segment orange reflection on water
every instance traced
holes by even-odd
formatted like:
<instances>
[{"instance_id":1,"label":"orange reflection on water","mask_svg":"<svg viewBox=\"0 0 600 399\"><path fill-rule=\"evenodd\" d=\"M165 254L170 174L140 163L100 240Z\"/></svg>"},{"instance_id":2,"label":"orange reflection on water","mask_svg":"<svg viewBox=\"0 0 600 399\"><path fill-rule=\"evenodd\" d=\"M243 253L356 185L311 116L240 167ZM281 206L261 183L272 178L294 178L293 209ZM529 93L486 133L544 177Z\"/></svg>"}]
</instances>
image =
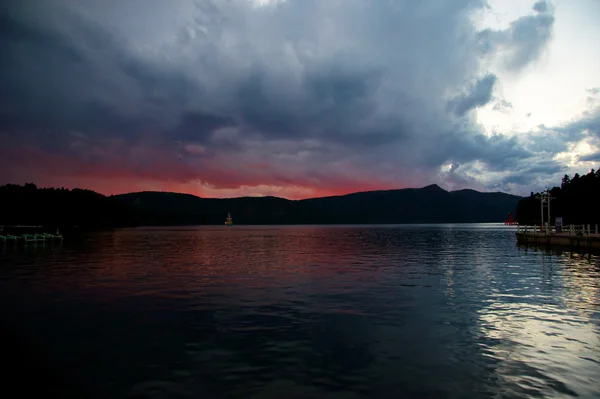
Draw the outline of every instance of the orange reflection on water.
<instances>
[{"instance_id":1,"label":"orange reflection on water","mask_svg":"<svg viewBox=\"0 0 600 399\"><path fill-rule=\"evenodd\" d=\"M336 282L331 283L330 289L342 288L348 289L343 277L347 273L353 282L361 271L360 264L373 265L382 254L381 247L390 244L378 237L369 240L351 228L340 227L329 233L340 239L323 240L323 227L306 227L281 228L237 226L229 228L213 227L125 229L93 236L81 241L78 248L72 248L78 262L86 264L77 271L83 278L79 279L80 286L106 293L118 291L119 287L131 291L132 281L137 288L135 295L157 295L163 287L173 295L171 286L180 286L183 295L205 291L242 292L247 289L300 286L305 287L325 282L331 276L336 276ZM363 284L376 283L377 275L371 268L363 277Z\"/></svg>"}]
</instances>

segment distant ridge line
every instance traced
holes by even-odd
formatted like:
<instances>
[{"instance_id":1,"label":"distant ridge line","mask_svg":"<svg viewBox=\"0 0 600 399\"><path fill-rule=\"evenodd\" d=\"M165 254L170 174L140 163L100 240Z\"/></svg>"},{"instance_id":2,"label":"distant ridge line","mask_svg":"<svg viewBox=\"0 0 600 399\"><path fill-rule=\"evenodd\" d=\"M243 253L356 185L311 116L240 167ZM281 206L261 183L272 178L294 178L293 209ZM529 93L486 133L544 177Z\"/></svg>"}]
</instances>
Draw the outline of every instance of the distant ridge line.
<instances>
[{"instance_id":1,"label":"distant ridge line","mask_svg":"<svg viewBox=\"0 0 600 399\"><path fill-rule=\"evenodd\" d=\"M85 228L105 228L135 226L196 225L224 225L227 216L230 212L236 225L345 224L457 223L476 223L503 222L509 213L515 214L517 204L522 197L504 193L483 193L473 190L446 191L437 185L429 185L422 188L408 188L357 192L343 195L294 200L272 196L225 198L202 198L192 194L154 191L146 191L107 196L88 190L39 189L33 184L22 186L14 185L0 186L0 193L4 206L0 208L0 224L11 225L39 225L59 227L68 226L81 226Z\"/></svg>"},{"instance_id":2,"label":"distant ridge line","mask_svg":"<svg viewBox=\"0 0 600 399\"><path fill-rule=\"evenodd\" d=\"M499 191L480 191L468 188L453 190L447 190L436 184L431 184L423 187L411 187L386 189L368 190L345 193L346 194L339 194L298 199L291 199L272 195L260 196L262 195L250 196L228 197L205 197L190 193L155 190L147 190L110 195L110 197L116 197L129 195L144 194L150 193L155 194L184 195L202 199L213 200L252 199L257 198L271 198L292 201L305 201L317 199L332 198L336 198L360 194L373 193L385 193L412 190L427 190L436 189L448 193L455 193L468 191L483 194L501 194L523 198L523 197Z\"/></svg>"}]
</instances>

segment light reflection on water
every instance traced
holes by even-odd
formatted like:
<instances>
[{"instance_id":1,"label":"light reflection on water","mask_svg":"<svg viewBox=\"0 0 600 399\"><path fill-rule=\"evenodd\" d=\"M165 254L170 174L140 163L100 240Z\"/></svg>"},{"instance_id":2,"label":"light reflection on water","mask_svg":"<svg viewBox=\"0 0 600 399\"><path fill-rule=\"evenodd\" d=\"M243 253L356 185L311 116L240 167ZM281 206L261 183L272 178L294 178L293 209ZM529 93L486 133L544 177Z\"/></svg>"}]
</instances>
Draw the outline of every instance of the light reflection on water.
<instances>
[{"instance_id":1,"label":"light reflection on water","mask_svg":"<svg viewBox=\"0 0 600 399\"><path fill-rule=\"evenodd\" d=\"M53 369L68 381L79 381L77 389L89 397L118 397L163 392L184 397L236 398L323 397L356 398L420 397L600 397L600 265L597 257L516 247L513 228L495 225L414 225L410 226L319 226L163 228L129 229L83 237L55 244L0 247L0 298L6 327L17 328L41 350Z\"/></svg>"},{"instance_id":2,"label":"light reflection on water","mask_svg":"<svg viewBox=\"0 0 600 399\"><path fill-rule=\"evenodd\" d=\"M534 395L542 394L546 397L562 397L566 396L597 397L600 380L599 299L600 286L598 260L575 254L559 254L538 250L523 250L525 255L536 255L533 259L525 257L526 262L534 271L537 264L541 265L539 272L534 273L517 265L511 265L511 274L519 284L504 287L488 299L489 305L479 310L481 332L492 342L502 342L498 344L482 346L487 356L501 361L501 373L515 395L520 395L524 392Z\"/></svg>"}]
</instances>

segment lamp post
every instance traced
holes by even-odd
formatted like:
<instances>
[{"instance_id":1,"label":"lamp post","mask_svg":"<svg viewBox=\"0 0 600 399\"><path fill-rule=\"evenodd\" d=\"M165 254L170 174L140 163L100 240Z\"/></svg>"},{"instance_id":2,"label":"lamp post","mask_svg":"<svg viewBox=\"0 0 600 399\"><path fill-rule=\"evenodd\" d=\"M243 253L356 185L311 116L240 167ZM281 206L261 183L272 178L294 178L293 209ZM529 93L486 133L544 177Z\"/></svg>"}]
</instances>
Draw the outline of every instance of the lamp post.
<instances>
[{"instance_id":1,"label":"lamp post","mask_svg":"<svg viewBox=\"0 0 600 399\"><path fill-rule=\"evenodd\" d=\"M546 188L546 194L548 213L548 226L547 233L550 233L551 227L550 204L552 199L555 199L555 197L552 197L548 188Z\"/></svg>"},{"instance_id":2,"label":"lamp post","mask_svg":"<svg viewBox=\"0 0 600 399\"><path fill-rule=\"evenodd\" d=\"M542 232L544 224L543 219L544 221L544 204L546 200L546 192L543 192L535 198L540 200L540 209L541 213L540 214L541 216L540 233Z\"/></svg>"},{"instance_id":3,"label":"lamp post","mask_svg":"<svg viewBox=\"0 0 600 399\"><path fill-rule=\"evenodd\" d=\"M556 198L550 195L550 191L547 187L546 190L536 197L536 198L540 200L541 222L541 227L540 232L542 231L544 224L544 204L547 204L547 214L548 226L546 230L547 235L550 231L551 220L550 205L551 200Z\"/></svg>"}]
</instances>

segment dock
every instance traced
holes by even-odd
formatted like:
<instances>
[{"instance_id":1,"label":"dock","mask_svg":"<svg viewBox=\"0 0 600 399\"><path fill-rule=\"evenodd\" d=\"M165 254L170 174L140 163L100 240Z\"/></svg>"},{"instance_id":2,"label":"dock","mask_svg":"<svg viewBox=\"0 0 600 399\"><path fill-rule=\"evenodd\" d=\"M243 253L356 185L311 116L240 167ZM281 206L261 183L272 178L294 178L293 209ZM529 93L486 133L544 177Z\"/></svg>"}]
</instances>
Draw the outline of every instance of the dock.
<instances>
[{"instance_id":1,"label":"dock","mask_svg":"<svg viewBox=\"0 0 600 399\"><path fill-rule=\"evenodd\" d=\"M518 225L516 235L518 244L534 245L554 247L562 247L580 250L592 250L596 251L600 250L600 235L598 231L598 225L570 225L558 228L555 226L524 226Z\"/></svg>"},{"instance_id":2,"label":"dock","mask_svg":"<svg viewBox=\"0 0 600 399\"><path fill-rule=\"evenodd\" d=\"M598 224L569 225L563 226L563 221L562 217L555 217L554 227L551 222L551 200L556 199L551 194L547 187L546 190L536 197L540 202L540 225L526 226L528 225L518 225L516 234L517 244L569 248L573 250L582 250L592 252L600 251L600 235L598 229ZM545 209L548 215L545 218Z\"/></svg>"},{"instance_id":3,"label":"dock","mask_svg":"<svg viewBox=\"0 0 600 399\"><path fill-rule=\"evenodd\" d=\"M10 242L46 242L58 240L64 239L62 235L57 229L56 234L45 232L42 226L4 226L0 225L0 241L5 243Z\"/></svg>"}]
</instances>

